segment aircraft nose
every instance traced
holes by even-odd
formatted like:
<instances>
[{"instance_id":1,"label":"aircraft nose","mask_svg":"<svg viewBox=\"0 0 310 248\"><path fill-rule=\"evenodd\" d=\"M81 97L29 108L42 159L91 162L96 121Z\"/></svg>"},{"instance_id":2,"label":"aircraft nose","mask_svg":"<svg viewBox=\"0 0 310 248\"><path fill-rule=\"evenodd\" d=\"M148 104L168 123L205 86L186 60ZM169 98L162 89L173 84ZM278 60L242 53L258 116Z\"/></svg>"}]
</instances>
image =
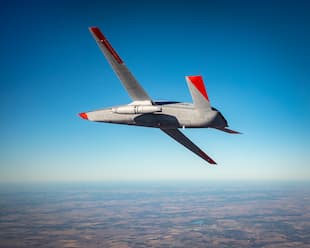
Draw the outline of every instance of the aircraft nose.
<instances>
[{"instance_id":1,"label":"aircraft nose","mask_svg":"<svg viewBox=\"0 0 310 248\"><path fill-rule=\"evenodd\" d=\"M83 112L84 113L79 113L79 116L84 119L88 120L88 118L87 114Z\"/></svg>"}]
</instances>

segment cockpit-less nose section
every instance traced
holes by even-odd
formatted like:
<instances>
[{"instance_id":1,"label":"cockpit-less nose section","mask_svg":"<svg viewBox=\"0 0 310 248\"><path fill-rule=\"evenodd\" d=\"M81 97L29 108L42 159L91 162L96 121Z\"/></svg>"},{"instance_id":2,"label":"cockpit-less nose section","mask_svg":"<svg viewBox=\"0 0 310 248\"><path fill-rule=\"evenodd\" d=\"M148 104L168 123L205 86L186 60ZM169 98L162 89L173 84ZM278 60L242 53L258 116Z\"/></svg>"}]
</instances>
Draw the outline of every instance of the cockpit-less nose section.
<instances>
[{"instance_id":1,"label":"cockpit-less nose section","mask_svg":"<svg viewBox=\"0 0 310 248\"><path fill-rule=\"evenodd\" d=\"M232 134L238 134L238 132L228 129L227 122L221 113L211 106L207 92L201 76L187 76L186 81L194 103L168 102L157 102L153 101L141 86L105 37L97 27L90 27L90 31L104 55L127 91L133 101L127 105L116 106L94 111L87 112L79 114L81 118L92 121L99 122L133 125L158 128L162 131L194 153L202 158L212 165L217 163L205 153L182 133L178 128L214 128Z\"/></svg>"}]
</instances>

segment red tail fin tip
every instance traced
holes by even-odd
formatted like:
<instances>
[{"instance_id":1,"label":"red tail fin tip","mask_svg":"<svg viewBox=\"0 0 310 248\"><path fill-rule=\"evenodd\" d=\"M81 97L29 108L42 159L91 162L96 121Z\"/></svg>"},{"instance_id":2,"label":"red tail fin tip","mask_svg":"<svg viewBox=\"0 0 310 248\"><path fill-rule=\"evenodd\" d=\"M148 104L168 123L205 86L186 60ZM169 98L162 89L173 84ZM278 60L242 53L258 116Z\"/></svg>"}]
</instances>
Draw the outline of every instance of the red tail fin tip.
<instances>
[{"instance_id":1,"label":"red tail fin tip","mask_svg":"<svg viewBox=\"0 0 310 248\"><path fill-rule=\"evenodd\" d=\"M199 76L188 76L188 78L191 82L196 88L205 98L209 103L209 98L204 84L202 76L198 75Z\"/></svg>"}]
</instances>

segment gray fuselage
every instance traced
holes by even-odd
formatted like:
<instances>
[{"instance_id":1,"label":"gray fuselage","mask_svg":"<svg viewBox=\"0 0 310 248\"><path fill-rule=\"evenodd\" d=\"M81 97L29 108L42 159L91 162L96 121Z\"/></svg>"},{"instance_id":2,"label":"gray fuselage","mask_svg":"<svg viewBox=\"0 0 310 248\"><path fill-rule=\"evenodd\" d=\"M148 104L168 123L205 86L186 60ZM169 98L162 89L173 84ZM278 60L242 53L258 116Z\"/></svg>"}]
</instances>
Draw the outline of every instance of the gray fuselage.
<instances>
[{"instance_id":1,"label":"gray fuselage","mask_svg":"<svg viewBox=\"0 0 310 248\"><path fill-rule=\"evenodd\" d=\"M210 109L196 109L192 103L168 102L154 102L152 106L160 106L160 110L152 113L116 113L115 109L134 105L125 105L110 107L99 110L87 112L88 119L92 121L100 122L121 124L162 128L180 128L184 127L189 128L207 128L205 127L223 128L227 126L227 122L221 113L214 108Z\"/></svg>"}]
</instances>

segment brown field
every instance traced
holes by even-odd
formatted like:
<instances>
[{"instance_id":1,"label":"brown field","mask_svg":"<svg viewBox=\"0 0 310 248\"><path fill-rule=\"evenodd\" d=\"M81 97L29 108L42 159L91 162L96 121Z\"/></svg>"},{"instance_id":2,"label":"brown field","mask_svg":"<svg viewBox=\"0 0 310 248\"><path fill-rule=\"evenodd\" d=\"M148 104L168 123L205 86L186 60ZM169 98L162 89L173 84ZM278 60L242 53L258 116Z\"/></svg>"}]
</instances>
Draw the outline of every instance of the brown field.
<instances>
[{"instance_id":1,"label":"brown field","mask_svg":"<svg viewBox=\"0 0 310 248\"><path fill-rule=\"evenodd\" d=\"M252 184L226 184L214 186L210 183L184 184L167 184L157 185L152 183L140 185L123 184L110 186L105 184L25 185L2 185L0 192L0 247L128 247L266 247L310 247L310 194L309 184L273 184L267 185L262 183Z\"/></svg>"}]
</instances>

